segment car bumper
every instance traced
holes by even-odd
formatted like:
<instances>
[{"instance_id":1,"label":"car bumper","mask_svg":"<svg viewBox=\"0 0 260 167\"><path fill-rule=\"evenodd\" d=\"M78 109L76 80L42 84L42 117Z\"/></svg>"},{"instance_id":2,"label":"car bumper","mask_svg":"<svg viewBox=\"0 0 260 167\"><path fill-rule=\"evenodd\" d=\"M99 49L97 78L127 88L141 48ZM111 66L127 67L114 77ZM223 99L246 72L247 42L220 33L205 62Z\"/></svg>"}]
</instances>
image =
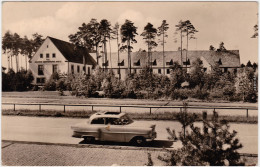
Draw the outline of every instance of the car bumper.
<instances>
[{"instance_id":1,"label":"car bumper","mask_svg":"<svg viewBox=\"0 0 260 167\"><path fill-rule=\"evenodd\" d=\"M146 139L147 142L152 141L157 137L157 133L155 132L153 132L151 137Z\"/></svg>"},{"instance_id":2,"label":"car bumper","mask_svg":"<svg viewBox=\"0 0 260 167\"><path fill-rule=\"evenodd\" d=\"M78 138L82 138L82 134L78 132L75 132L74 130L72 137Z\"/></svg>"}]
</instances>

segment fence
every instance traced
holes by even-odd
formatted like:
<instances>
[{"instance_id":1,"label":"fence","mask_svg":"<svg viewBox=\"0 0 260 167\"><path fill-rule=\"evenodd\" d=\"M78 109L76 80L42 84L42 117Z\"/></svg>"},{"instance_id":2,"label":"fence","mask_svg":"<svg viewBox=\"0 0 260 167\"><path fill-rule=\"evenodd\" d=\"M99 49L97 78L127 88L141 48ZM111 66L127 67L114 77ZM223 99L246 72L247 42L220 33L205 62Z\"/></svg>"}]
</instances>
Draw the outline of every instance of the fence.
<instances>
[{"instance_id":1,"label":"fence","mask_svg":"<svg viewBox=\"0 0 260 167\"><path fill-rule=\"evenodd\" d=\"M114 111L121 112L122 112L123 108L125 109L129 108L142 109L148 109L149 114L152 114L152 109L154 113L155 111L153 110L164 110L169 109L173 110L173 109L181 111L186 107L180 106L154 106L128 105L111 105L91 104L49 104L44 103L40 104L36 104L30 103L32 104L24 103L15 103L17 104L11 103L2 103L2 108L3 110L3 106L13 106L13 111L16 111L18 106L37 106L39 112L43 111L42 107L45 106L53 106L58 107L56 106L62 107L63 112L65 113L68 106L69 107L91 107L91 111L94 111L95 108L99 108L101 107L103 111L107 111L109 107L110 108L118 108ZM258 108L256 107L245 107L247 108L241 107L220 107L200 106L187 106L186 108L189 110L197 110L201 111L206 110L219 111L223 110L226 111L222 114L226 113L230 114L230 110L239 110L241 115L246 115L246 117L249 117L249 110L251 113L250 115L257 116L258 116ZM235 115L239 114L238 111L233 115ZM28 110L31 107L27 107ZM244 114L242 113L245 112Z\"/></svg>"}]
</instances>

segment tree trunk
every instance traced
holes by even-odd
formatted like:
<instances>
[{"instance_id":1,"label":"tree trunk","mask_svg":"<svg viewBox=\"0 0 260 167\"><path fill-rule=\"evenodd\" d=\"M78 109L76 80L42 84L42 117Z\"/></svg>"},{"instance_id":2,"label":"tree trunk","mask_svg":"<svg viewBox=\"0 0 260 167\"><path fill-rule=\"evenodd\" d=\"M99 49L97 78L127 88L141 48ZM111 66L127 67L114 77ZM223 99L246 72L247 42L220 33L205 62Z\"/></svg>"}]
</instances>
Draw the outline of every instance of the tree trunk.
<instances>
[{"instance_id":1,"label":"tree trunk","mask_svg":"<svg viewBox=\"0 0 260 167\"><path fill-rule=\"evenodd\" d=\"M15 55L16 61L16 72L20 71L19 70L19 60L17 59L19 59L18 55Z\"/></svg>"},{"instance_id":2,"label":"tree trunk","mask_svg":"<svg viewBox=\"0 0 260 167\"><path fill-rule=\"evenodd\" d=\"M187 44L186 57L186 72L187 70L187 59L188 47L188 29L187 31Z\"/></svg>"},{"instance_id":3,"label":"tree trunk","mask_svg":"<svg viewBox=\"0 0 260 167\"><path fill-rule=\"evenodd\" d=\"M104 47L105 59L105 63L107 63L107 52L106 41L106 37L104 40ZM107 66L105 66L106 71L107 70Z\"/></svg>"},{"instance_id":4,"label":"tree trunk","mask_svg":"<svg viewBox=\"0 0 260 167\"><path fill-rule=\"evenodd\" d=\"M8 64L8 68L7 73L10 69L10 55L8 55L7 51L6 54L7 52Z\"/></svg>"},{"instance_id":5,"label":"tree trunk","mask_svg":"<svg viewBox=\"0 0 260 167\"><path fill-rule=\"evenodd\" d=\"M96 55L97 65L99 65L99 60L98 47L98 42L96 45Z\"/></svg>"},{"instance_id":6,"label":"tree trunk","mask_svg":"<svg viewBox=\"0 0 260 167\"><path fill-rule=\"evenodd\" d=\"M111 51L111 44L110 39L109 37L109 41L110 53L110 65L112 71L112 64Z\"/></svg>"},{"instance_id":7,"label":"tree trunk","mask_svg":"<svg viewBox=\"0 0 260 167\"><path fill-rule=\"evenodd\" d=\"M165 74L165 61L164 48L164 30L163 33L163 66L164 76Z\"/></svg>"},{"instance_id":8,"label":"tree trunk","mask_svg":"<svg viewBox=\"0 0 260 167\"><path fill-rule=\"evenodd\" d=\"M118 65L120 63L119 50L119 46L118 37L118 33L117 36L117 45L118 49L117 47L118 53ZM118 66L119 68L119 79L121 79L121 76L120 65Z\"/></svg>"},{"instance_id":9,"label":"tree trunk","mask_svg":"<svg viewBox=\"0 0 260 167\"><path fill-rule=\"evenodd\" d=\"M11 69L13 69L13 66L12 55L10 55L11 59Z\"/></svg>"},{"instance_id":10,"label":"tree trunk","mask_svg":"<svg viewBox=\"0 0 260 167\"><path fill-rule=\"evenodd\" d=\"M130 71L129 72L131 75L131 60L130 49L131 45L130 47L130 40L128 36L128 42L127 40L128 44L127 43L128 47L128 66Z\"/></svg>"},{"instance_id":11,"label":"tree trunk","mask_svg":"<svg viewBox=\"0 0 260 167\"><path fill-rule=\"evenodd\" d=\"M183 67L182 54L182 28L181 31L181 67Z\"/></svg>"},{"instance_id":12,"label":"tree trunk","mask_svg":"<svg viewBox=\"0 0 260 167\"><path fill-rule=\"evenodd\" d=\"M27 72L27 55L25 55L25 60L26 70Z\"/></svg>"}]
</instances>

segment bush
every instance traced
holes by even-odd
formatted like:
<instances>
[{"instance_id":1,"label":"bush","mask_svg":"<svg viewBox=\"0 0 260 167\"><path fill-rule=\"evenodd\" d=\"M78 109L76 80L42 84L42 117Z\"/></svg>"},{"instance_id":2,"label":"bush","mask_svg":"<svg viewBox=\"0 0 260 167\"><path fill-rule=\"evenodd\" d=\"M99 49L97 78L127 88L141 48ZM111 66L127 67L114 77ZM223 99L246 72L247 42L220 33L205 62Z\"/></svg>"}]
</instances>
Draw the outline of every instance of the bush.
<instances>
[{"instance_id":1,"label":"bush","mask_svg":"<svg viewBox=\"0 0 260 167\"><path fill-rule=\"evenodd\" d=\"M229 127L227 121L219 121L217 113L213 111L213 115L211 120L207 120L207 115L205 112L203 115L203 129L194 126L193 123L189 125L191 131L186 133L186 137L183 133L180 133L180 139L182 143L182 148L175 150L169 151L163 156L159 156L158 158L166 163L166 165L173 166L209 166L220 166L229 165L231 166L244 165L244 162L240 160L240 156L237 150L242 148L242 144L240 144L238 139L235 138L237 131L230 132Z\"/></svg>"},{"instance_id":2,"label":"bush","mask_svg":"<svg viewBox=\"0 0 260 167\"><path fill-rule=\"evenodd\" d=\"M32 85L31 82L32 82L34 78L31 71L29 70L27 71L23 69L20 71L16 73L11 69L12 70L9 70L7 74L3 73L2 74L2 91L26 91L32 89Z\"/></svg>"}]
</instances>

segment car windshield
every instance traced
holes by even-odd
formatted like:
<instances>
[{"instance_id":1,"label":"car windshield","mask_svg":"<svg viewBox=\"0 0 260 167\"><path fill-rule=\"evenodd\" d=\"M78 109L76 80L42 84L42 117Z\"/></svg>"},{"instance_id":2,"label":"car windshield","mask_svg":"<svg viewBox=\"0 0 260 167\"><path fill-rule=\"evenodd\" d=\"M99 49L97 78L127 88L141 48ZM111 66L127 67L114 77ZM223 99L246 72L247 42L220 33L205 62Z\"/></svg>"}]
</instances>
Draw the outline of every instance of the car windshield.
<instances>
[{"instance_id":1,"label":"car windshield","mask_svg":"<svg viewBox=\"0 0 260 167\"><path fill-rule=\"evenodd\" d=\"M130 124L134 122L128 115L125 115L123 116L119 119L123 125L127 125Z\"/></svg>"}]
</instances>

